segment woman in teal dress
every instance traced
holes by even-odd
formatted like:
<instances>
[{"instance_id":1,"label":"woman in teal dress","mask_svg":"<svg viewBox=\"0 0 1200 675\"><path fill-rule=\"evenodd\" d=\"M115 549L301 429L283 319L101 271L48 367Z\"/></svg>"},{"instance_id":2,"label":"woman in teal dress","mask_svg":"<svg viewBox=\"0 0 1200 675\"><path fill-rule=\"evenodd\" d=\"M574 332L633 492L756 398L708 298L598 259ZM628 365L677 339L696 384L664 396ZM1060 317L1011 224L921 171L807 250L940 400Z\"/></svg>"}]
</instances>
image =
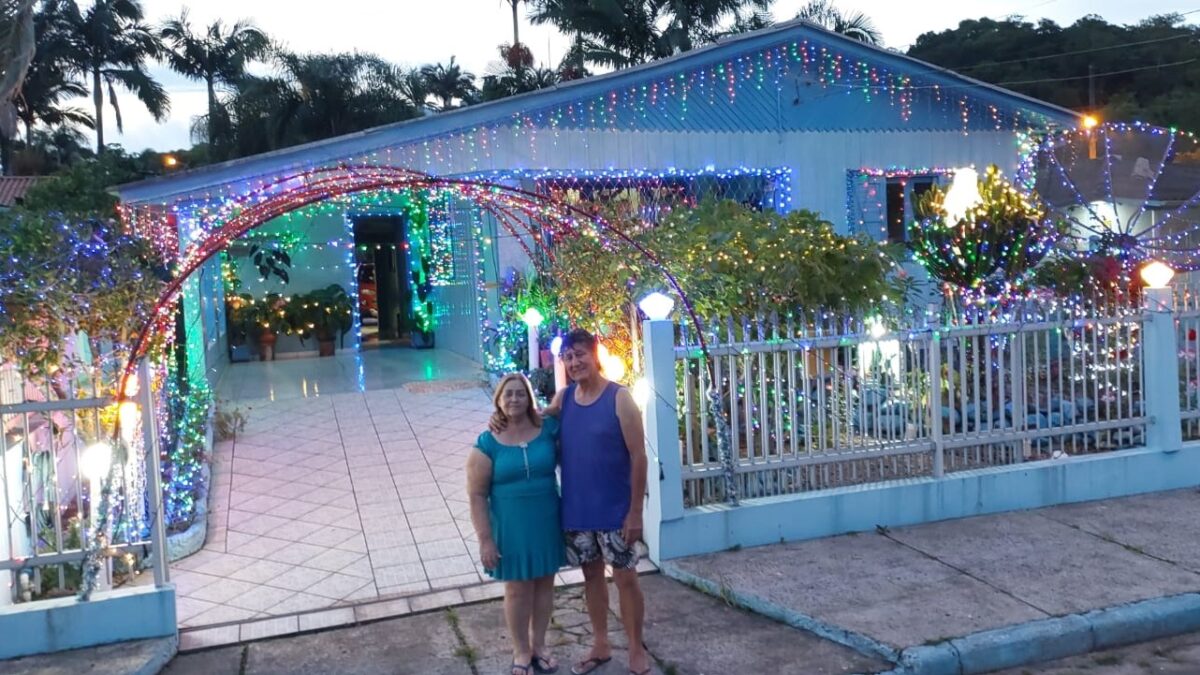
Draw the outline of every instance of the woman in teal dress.
<instances>
[{"instance_id":1,"label":"woman in teal dress","mask_svg":"<svg viewBox=\"0 0 1200 675\"><path fill-rule=\"evenodd\" d=\"M502 432L482 432L468 458L467 471L472 521L479 541L480 560L492 577L505 582L504 610L513 650L512 675L557 672L558 666L545 649L545 636L553 608L554 575L566 561L559 512L559 492L555 470L557 461L558 421L538 415L531 385L522 374L510 374L501 379L493 397L496 413L507 423Z\"/></svg>"}]
</instances>

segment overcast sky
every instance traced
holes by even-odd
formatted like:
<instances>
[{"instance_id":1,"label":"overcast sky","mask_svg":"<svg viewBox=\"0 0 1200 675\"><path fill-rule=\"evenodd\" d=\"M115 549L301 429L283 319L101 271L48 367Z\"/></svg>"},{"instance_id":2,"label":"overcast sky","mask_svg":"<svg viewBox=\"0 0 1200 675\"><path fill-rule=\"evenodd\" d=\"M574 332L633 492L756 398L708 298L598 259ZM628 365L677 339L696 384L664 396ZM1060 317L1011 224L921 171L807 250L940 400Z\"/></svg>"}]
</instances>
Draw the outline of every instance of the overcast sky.
<instances>
[{"instance_id":1,"label":"overcast sky","mask_svg":"<svg viewBox=\"0 0 1200 675\"><path fill-rule=\"evenodd\" d=\"M405 66L444 61L452 56L478 76L497 58L496 46L512 39L511 12L506 0L338 0L322 2L310 0L142 0L148 19L154 22L176 15L188 5L193 26L202 26L219 17L228 23L241 18L253 20L260 28L295 51L368 51ZM1065 25L1091 12L1115 23L1133 23L1154 14L1200 10L1200 0L919 0L852 0L836 3L845 10L861 10L873 18L888 47L903 49L922 33L955 27L963 19L985 16L996 18L1017 14L1032 18L1046 17ZM160 66L153 71L171 95L172 113L164 123L157 124L131 95L121 95L126 133L117 135L111 109L105 109L107 139L135 152L147 147L164 150L190 146L188 131L191 119L205 110L203 83L189 81ZM557 64L568 42L552 28L529 25L522 8L521 41L531 46L538 61ZM805 0L776 0L773 13L778 20L792 18Z\"/></svg>"}]
</instances>

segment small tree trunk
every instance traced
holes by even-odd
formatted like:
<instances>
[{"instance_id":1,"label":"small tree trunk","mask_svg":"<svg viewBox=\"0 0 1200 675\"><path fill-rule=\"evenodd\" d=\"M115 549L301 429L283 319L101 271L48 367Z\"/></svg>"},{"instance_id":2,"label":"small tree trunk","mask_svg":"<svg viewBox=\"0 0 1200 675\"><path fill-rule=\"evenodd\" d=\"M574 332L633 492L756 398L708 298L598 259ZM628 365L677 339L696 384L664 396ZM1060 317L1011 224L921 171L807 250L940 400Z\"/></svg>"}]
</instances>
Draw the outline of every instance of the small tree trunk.
<instances>
[{"instance_id":1,"label":"small tree trunk","mask_svg":"<svg viewBox=\"0 0 1200 675\"><path fill-rule=\"evenodd\" d=\"M216 99L214 79L211 76L206 78L208 111L207 140L210 154L215 145L214 134L214 125L216 117Z\"/></svg>"},{"instance_id":2,"label":"small tree trunk","mask_svg":"<svg viewBox=\"0 0 1200 675\"><path fill-rule=\"evenodd\" d=\"M12 165L11 167L12 140L0 132L0 162L3 166L3 175L8 176L13 175Z\"/></svg>"},{"instance_id":3,"label":"small tree trunk","mask_svg":"<svg viewBox=\"0 0 1200 675\"><path fill-rule=\"evenodd\" d=\"M515 47L520 44L519 37L519 29L518 8L520 0L509 0L512 8L513 31L514 35L513 42L513 46Z\"/></svg>"},{"instance_id":4,"label":"small tree trunk","mask_svg":"<svg viewBox=\"0 0 1200 675\"><path fill-rule=\"evenodd\" d=\"M95 68L92 73L93 77L93 100L95 108L95 127L97 143L97 155L104 153L104 138L102 110L103 110L103 94L101 76L99 68Z\"/></svg>"}]
</instances>

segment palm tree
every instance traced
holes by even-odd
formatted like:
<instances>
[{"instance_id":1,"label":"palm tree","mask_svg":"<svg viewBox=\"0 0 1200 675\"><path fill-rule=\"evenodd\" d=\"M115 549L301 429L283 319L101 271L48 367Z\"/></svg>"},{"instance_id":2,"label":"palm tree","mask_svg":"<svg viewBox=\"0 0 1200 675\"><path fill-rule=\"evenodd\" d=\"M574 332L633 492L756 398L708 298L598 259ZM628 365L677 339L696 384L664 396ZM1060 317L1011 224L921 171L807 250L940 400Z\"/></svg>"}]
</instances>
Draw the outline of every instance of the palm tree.
<instances>
[{"instance_id":1,"label":"palm tree","mask_svg":"<svg viewBox=\"0 0 1200 675\"><path fill-rule=\"evenodd\" d=\"M266 35L247 21L238 21L228 28L218 19L202 33L193 32L186 8L178 18L167 21L161 29L161 37L169 47L167 54L168 61L173 69L191 79L205 81L207 94L208 122L206 141L213 146L218 115L217 86L230 84L245 75L247 65L266 54L271 44Z\"/></svg>"},{"instance_id":2,"label":"palm tree","mask_svg":"<svg viewBox=\"0 0 1200 675\"><path fill-rule=\"evenodd\" d=\"M0 9L0 161L6 174L11 172L10 160L11 142L16 133L16 108L14 102L15 95L20 89L35 51L34 0L21 0L14 3L5 3Z\"/></svg>"},{"instance_id":3,"label":"palm tree","mask_svg":"<svg viewBox=\"0 0 1200 675\"><path fill-rule=\"evenodd\" d=\"M520 44L519 35L519 21L518 8L521 0L505 0L510 4L512 11L513 35L513 44L516 45Z\"/></svg>"},{"instance_id":4,"label":"palm tree","mask_svg":"<svg viewBox=\"0 0 1200 675\"><path fill-rule=\"evenodd\" d=\"M710 41L724 31L725 24L749 21L748 17L766 12L774 0L612 0L601 3L584 0L532 0L531 20L538 24L550 23L566 33L575 35L575 49L589 63L620 68L661 58L692 49L695 45Z\"/></svg>"},{"instance_id":5,"label":"palm tree","mask_svg":"<svg viewBox=\"0 0 1200 675\"><path fill-rule=\"evenodd\" d=\"M97 152L103 154L105 145L103 114L104 95L107 88L109 103L113 109L118 132L123 132L123 122L117 96L118 86L134 94L157 121L165 120L170 108L169 99L162 85L150 76L146 68L146 61L162 54L162 45L157 35L142 23L143 12L140 0L98 0L82 13L75 0L51 0L64 12L63 19L71 25L72 68L90 80L95 112Z\"/></svg>"},{"instance_id":6,"label":"palm tree","mask_svg":"<svg viewBox=\"0 0 1200 675\"><path fill-rule=\"evenodd\" d=\"M88 112L76 107L63 105L63 101L87 96L87 88L70 77L70 64L71 50L69 28L54 3L45 3L34 19L37 49L15 103L17 116L24 125L26 146L31 146L35 126L56 127L79 127L94 128L94 119Z\"/></svg>"},{"instance_id":7,"label":"palm tree","mask_svg":"<svg viewBox=\"0 0 1200 675\"><path fill-rule=\"evenodd\" d=\"M827 0L812 0L800 10L796 18L806 20L819 25L833 32L841 34L871 45L882 45L882 35L876 27L870 17L861 12L857 11L848 14L843 12Z\"/></svg>"},{"instance_id":8,"label":"palm tree","mask_svg":"<svg viewBox=\"0 0 1200 675\"><path fill-rule=\"evenodd\" d=\"M422 67L421 71L433 96L441 100L442 104L441 110L449 110L455 107L455 100L459 101L459 105L468 105L474 101L478 92L474 84L475 76L469 72L463 71L452 56L448 64L433 64Z\"/></svg>"},{"instance_id":9,"label":"palm tree","mask_svg":"<svg viewBox=\"0 0 1200 675\"><path fill-rule=\"evenodd\" d=\"M428 99L433 96L429 81L420 68L413 68L401 74L399 85L400 94L415 110L420 116L429 113Z\"/></svg>"}]
</instances>

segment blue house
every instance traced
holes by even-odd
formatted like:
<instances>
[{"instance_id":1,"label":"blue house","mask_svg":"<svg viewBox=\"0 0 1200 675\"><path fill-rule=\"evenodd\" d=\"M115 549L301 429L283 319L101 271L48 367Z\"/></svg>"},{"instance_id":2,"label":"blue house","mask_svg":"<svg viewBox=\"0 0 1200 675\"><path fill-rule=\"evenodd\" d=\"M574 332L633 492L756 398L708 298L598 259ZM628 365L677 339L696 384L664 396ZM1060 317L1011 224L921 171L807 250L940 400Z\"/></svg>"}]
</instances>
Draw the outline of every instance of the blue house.
<instances>
[{"instance_id":1,"label":"blue house","mask_svg":"<svg viewBox=\"0 0 1200 675\"><path fill-rule=\"evenodd\" d=\"M214 225L211 215L239 196L281 180L303 185L307 172L340 165L402 167L430 174L491 181L568 199L601 193L630 199L652 218L654 209L711 195L735 198L763 208L814 210L844 231L901 241L915 195L957 167L995 164L1013 175L1028 137L1081 123L1076 113L797 21L742 35L668 59L501 100L119 187L132 226L151 233L169 228L180 251ZM254 242L288 247L292 260L291 282L285 289L274 280L261 282L246 258L249 242L229 258L245 292L302 292L337 282L357 295L364 340L397 334L387 315L372 327L369 292L384 305L410 292L404 261L390 256L407 250L402 221L413 214L404 196L386 191L346 196L277 217L256 230ZM482 363L486 360L480 325L495 309L497 283L506 268L524 268L533 240L467 204L447 201L428 213L438 267L433 288L437 345ZM189 345L212 378L227 361L222 273L215 261L191 281L184 299ZM278 351L303 351L306 347L280 339ZM359 331L353 332L346 347L358 347Z\"/></svg>"}]
</instances>

